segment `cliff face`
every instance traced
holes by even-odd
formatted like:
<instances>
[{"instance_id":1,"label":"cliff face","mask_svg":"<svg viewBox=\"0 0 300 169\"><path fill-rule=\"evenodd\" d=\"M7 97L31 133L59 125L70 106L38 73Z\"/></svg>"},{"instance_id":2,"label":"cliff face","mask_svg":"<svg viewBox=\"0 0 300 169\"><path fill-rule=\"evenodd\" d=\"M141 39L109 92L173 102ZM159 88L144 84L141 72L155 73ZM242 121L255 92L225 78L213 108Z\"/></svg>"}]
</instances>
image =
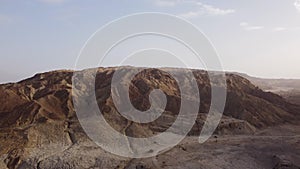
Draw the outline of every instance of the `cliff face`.
<instances>
[{"instance_id":1,"label":"cliff face","mask_svg":"<svg viewBox=\"0 0 300 169\"><path fill-rule=\"evenodd\" d=\"M71 92L73 71L56 71L36 75L17 83L0 85L0 153L2 162L0 164L9 168L58 168L63 166L67 168L86 168L99 165L111 168L117 164L121 169L129 160L105 154L104 150L89 150L90 146L95 146L84 133L78 121L74 111ZM164 131L174 123L180 107L181 97L177 82L165 71L160 71L156 69L147 69L138 74L131 82L129 95L133 106L140 110L146 110L150 107L149 94L153 89L161 89L167 95L167 105L163 115L153 122L146 124L133 123L121 116L116 109L111 96L111 81L115 68L99 68L95 84L95 89L98 105L105 118L112 127L120 132L132 137L148 137ZM275 94L263 91L252 84L246 79L234 74L227 74L227 99L223 118L215 133L221 135L252 134L256 131L272 126L288 123L292 123L299 118L300 106L294 105L286 101L281 97ZM200 132L210 105L211 98L210 87L207 72L199 70L192 70L199 88L201 99L197 121L189 134L191 136L197 136ZM79 156L68 154L69 149L75 149L77 145L81 148L71 151L85 155L92 156L90 161L85 161L79 164L74 163ZM170 69L174 71L184 79L184 69ZM123 67L122 70L129 73L136 68L129 67ZM86 86L81 86L83 92ZM103 156L101 159L94 156Z\"/></svg>"}]
</instances>

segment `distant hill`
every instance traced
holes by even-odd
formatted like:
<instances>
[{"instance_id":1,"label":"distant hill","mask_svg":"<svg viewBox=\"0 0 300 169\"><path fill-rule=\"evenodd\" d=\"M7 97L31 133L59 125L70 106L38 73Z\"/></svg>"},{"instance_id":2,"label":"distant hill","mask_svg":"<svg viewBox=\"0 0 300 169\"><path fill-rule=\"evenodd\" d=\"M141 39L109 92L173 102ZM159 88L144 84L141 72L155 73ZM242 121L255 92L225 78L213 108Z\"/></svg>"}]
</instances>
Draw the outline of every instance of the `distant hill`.
<instances>
[{"instance_id":1,"label":"distant hill","mask_svg":"<svg viewBox=\"0 0 300 169\"><path fill-rule=\"evenodd\" d=\"M300 105L300 79L268 79L253 77L246 74L238 73L234 73L248 79L249 80L255 85L266 91L269 91L278 94L282 96L286 99L292 103Z\"/></svg>"}]
</instances>

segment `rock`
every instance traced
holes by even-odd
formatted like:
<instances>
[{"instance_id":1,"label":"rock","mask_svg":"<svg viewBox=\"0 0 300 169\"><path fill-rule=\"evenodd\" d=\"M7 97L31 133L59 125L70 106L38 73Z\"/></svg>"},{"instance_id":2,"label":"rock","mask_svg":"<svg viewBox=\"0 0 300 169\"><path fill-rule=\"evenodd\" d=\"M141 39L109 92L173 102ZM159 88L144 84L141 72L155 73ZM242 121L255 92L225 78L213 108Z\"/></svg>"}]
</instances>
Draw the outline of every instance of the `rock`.
<instances>
[{"instance_id":1,"label":"rock","mask_svg":"<svg viewBox=\"0 0 300 169\"><path fill-rule=\"evenodd\" d=\"M294 164L289 160L284 157L278 156L274 155L276 156L273 156L274 161L275 165L273 169L300 169L300 166L297 166Z\"/></svg>"}]
</instances>

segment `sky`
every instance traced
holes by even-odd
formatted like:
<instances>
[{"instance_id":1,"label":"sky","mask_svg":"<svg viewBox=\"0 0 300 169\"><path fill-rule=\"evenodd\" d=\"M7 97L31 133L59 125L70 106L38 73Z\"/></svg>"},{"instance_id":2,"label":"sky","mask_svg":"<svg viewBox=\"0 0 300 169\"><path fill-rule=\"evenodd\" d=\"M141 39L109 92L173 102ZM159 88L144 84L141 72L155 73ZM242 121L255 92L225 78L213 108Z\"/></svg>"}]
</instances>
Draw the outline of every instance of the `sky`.
<instances>
[{"instance_id":1,"label":"sky","mask_svg":"<svg viewBox=\"0 0 300 169\"><path fill-rule=\"evenodd\" d=\"M26 0L22 1L0 0L0 83L15 82L32 76L36 73L59 69L73 69L78 55L81 49L90 36L101 27L111 21L130 14L142 12L160 12L174 15L184 18L196 26L207 36L218 52L224 70L246 73L252 76L268 78L300 78L300 0L200 0L124 0L120 1L114 0L109 1L99 0Z\"/></svg>"}]
</instances>

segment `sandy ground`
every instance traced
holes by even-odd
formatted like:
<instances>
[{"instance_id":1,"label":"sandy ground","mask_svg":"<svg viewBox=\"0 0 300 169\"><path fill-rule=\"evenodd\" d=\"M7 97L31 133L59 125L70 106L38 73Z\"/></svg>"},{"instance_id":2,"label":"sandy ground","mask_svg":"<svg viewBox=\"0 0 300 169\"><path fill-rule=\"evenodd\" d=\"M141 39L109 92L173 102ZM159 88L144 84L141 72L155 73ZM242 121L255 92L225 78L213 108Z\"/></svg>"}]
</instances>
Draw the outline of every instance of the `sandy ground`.
<instances>
[{"instance_id":1,"label":"sandy ground","mask_svg":"<svg viewBox=\"0 0 300 169\"><path fill-rule=\"evenodd\" d=\"M253 135L234 135L212 136L208 141L203 144L198 144L198 137L187 137L178 145L170 150L163 153L155 157L142 159L133 159L125 158L113 155L103 150L90 141L85 141L78 144L74 144L70 146L60 147L60 145L50 145L53 147L47 147L36 149L26 149L31 154L24 158L18 168L23 169L81 169L85 168L94 169L158 169L162 168L167 169L299 169L300 163L300 126L294 125L284 125L279 127L268 128L258 132ZM2 161L1 167L5 166Z\"/></svg>"},{"instance_id":2,"label":"sandy ground","mask_svg":"<svg viewBox=\"0 0 300 169\"><path fill-rule=\"evenodd\" d=\"M293 168L293 166L300 166L300 126L295 126L287 125L268 129L267 129L254 135L248 136L244 135L240 136L218 136L212 138L204 144L199 144L197 141L198 137L188 137L179 145L167 152L156 157L145 159L136 159L131 161L127 167L128 168L135 168L143 166L145 168L164 168L168 169L175 168L187 168L194 169L198 168L203 169L262 169L285 168Z\"/></svg>"}]
</instances>

